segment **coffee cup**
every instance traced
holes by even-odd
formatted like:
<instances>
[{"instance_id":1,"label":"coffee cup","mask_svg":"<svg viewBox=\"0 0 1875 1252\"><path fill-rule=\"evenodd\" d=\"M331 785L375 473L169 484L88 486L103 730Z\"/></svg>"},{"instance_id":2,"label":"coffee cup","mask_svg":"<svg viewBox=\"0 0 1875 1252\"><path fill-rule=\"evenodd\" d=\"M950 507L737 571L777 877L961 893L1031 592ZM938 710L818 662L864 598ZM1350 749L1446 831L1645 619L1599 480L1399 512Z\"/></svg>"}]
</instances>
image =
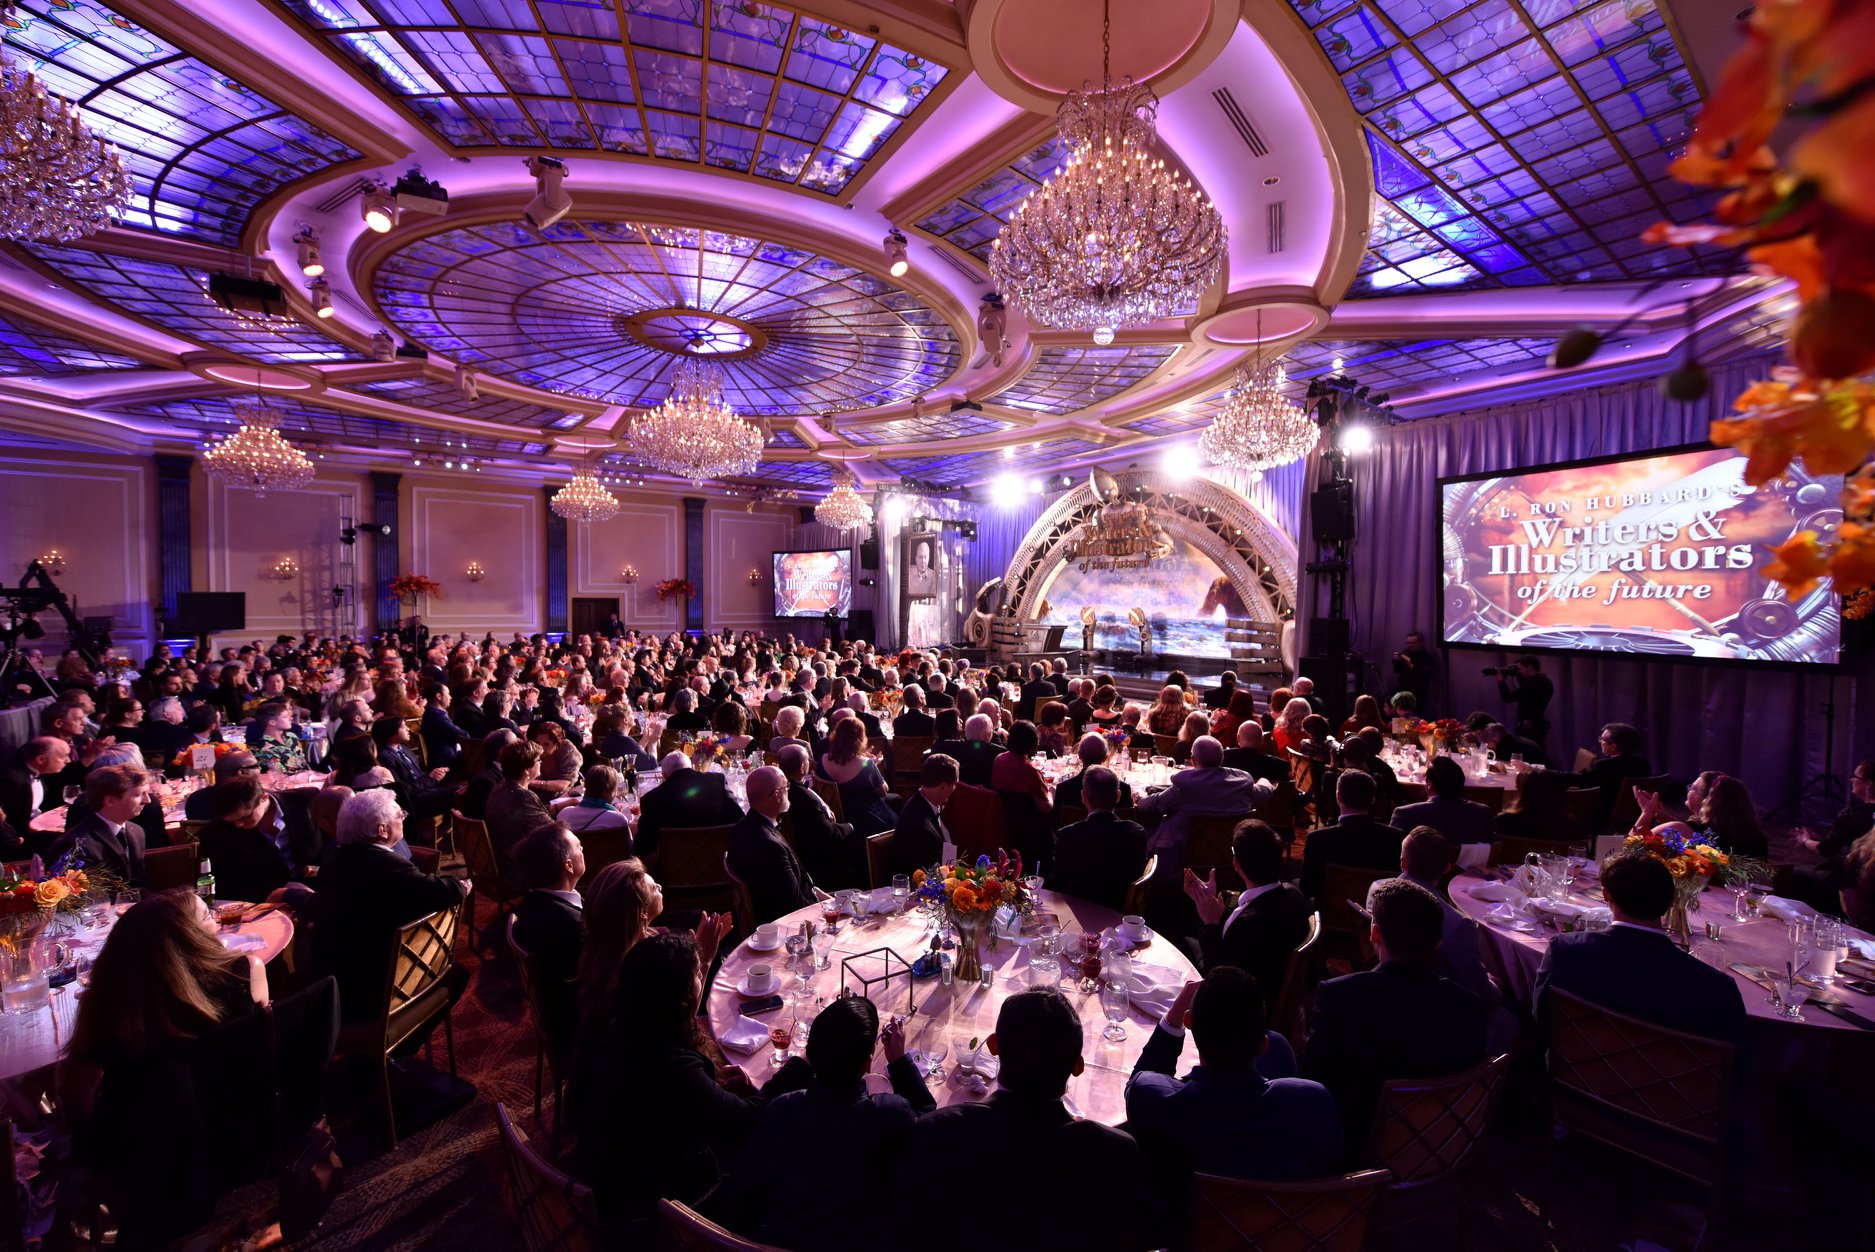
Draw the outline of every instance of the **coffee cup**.
<instances>
[{"instance_id":1,"label":"coffee cup","mask_svg":"<svg viewBox=\"0 0 1875 1252\"><path fill-rule=\"evenodd\" d=\"M1117 930L1119 934L1126 938L1135 940L1143 938L1148 934L1148 928L1143 917L1139 915L1127 915L1122 918Z\"/></svg>"},{"instance_id":2,"label":"coffee cup","mask_svg":"<svg viewBox=\"0 0 1875 1252\"><path fill-rule=\"evenodd\" d=\"M775 983L775 977L771 967L764 963L750 965L746 979L746 987L749 992L756 994L767 994L773 990Z\"/></svg>"},{"instance_id":3,"label":"coffee cup","mask_svg":"<svg viewBox=\"0 0 1875 1252\"><path fill-rule=\"evenodd\" d=\"M769 949L778 946L780 939L780 929L777 923L768 923L756 926L754 930L754 946L764 949Z\"/></svg>"}]
</instances>

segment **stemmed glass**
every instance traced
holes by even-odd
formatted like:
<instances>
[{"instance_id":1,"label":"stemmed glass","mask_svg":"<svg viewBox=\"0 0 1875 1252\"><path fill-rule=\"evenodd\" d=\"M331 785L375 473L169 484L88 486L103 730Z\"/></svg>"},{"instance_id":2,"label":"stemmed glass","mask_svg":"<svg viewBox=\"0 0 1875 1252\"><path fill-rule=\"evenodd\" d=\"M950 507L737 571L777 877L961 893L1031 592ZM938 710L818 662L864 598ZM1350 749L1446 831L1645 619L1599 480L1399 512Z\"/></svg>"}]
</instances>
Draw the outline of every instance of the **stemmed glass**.
<instances>
[{"instance_id":1,"label":"stemmed glass","mask_svg":"<svg viewBox=\"0 0 1875 1252\"><path fill-rule=\"evenodd\" d=\"M1102 1031L1102 1038L1110 1042L1119 1042L1126 1040L1127 1034L1123 1024L1130 1010L1130 997L1127 981L1129 976L1127 972L1115 970L1103 981L1100 992L1100 1003L1108 1024Z\"/></svg>"},{"instance_id":2,"label":"stemmed glass","mask_svg":"<svg viewBox=\"0 0 1875 1252\"><path fill-rule=\"evenodd\" d=\"M923 1078L928 1079L941 1069L942 1063L949 1053L948 1045L940 1035L934 1035L926 1046L908 1050L907 1055Z\"/></svg>"},{"instance_id":3,"label":"stemmed glass","mask_svg":"<svg viewBox=\"0 0 1875 1252\"><path fill-rule=\"evenodd\" d=\"M75 785L67 785L61 790L64 801L68 806L76 803L81 797L83 793L82 787Z\"/></svg>"}]
</instances>

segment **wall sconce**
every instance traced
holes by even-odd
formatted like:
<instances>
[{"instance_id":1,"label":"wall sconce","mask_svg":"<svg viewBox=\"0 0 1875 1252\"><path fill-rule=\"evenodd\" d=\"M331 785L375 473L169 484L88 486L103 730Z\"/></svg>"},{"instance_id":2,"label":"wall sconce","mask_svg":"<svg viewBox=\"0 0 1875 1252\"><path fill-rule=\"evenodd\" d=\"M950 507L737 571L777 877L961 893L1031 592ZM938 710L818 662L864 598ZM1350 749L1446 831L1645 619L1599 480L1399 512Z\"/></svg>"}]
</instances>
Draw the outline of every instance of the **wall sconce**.
<instances>
[{"instance_id":1,"label":"wall sconce","mask_svg":"<svg viewBox=\"0 0 1875 1252\"><path fill-rule=\"evenodd\" d=\"M65 559L60 551L56 548L51 548L38 557L38 561L52 577L62 576L65 572Z\"/></svg>"},{"instance_id":2,"label":"wall sconce","mask_svg":"<svg viewBox=\"0 0 1875 1252\"><path fill-rule=\"evenodd\" d=\"M634 565L626 564L619 572L618 578L627 585L634 585L638 580L638 572Z\"/></svg>"},{"instance_id":3,"label":"wall sconce","mask_svg":"<svg viewBox=\"0 0 1875 1252\"><path fill-rule=\"evenodd\" d=\"M762 582L762 575L760 569L752 566L747 573L747 580L750 586L759 586Z\"/></svg>"},{"instance_id":4,"label":"wall sconce","mask_svg":"<svg viewBox=\"0 0 1875 1252\"><path fill-rule=\"evenodd\" d=\"M480 583L486 575L486 569L477 561L471 561L465 571L467 578L473 583Z\"/></svg>"},{"instance_id":5,"label":"wall sconce","mask_svg":"<svg viewBox=\"0 0 1875 1252\"><path fill-rule=\"evenodd\" d=\"M281 581L289 581L297 577L300 572L300 567L296 559L289 556L276 561L269 572L269 576L272 580Z\"/></svg>"}]
</instances>

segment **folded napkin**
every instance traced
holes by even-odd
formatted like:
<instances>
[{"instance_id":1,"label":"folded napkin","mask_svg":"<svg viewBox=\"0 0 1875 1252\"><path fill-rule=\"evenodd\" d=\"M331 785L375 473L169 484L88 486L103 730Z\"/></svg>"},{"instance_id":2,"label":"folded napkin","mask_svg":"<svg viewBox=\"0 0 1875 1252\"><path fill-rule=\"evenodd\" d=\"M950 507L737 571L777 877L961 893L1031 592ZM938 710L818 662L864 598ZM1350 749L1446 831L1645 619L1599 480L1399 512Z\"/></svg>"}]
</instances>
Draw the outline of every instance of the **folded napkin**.
<instances>
[{"instance_id":1,"label":"folded napkin","mask_svg":"<svg viewBox=\"0 0 1875 1252\"><path fill-rule=\"evenodd\" d=\"M1470 895L1477 899L1487 902L1521 901L1527 895L1511 883L1497 882L1483 882L1470 885L1465 888Z\"/></svg>"},{"instance_id":2,"label":"folded napkin","mask_svg":"<svg viewBox=\"0 0 1875 1252\"><path fill-rule=\"evenodd\" d=\"M869 892L855 892L853 899L853 907L856 917L871 914L890 914L896 912L897 904L890 889L886 888Z\"/></svg>"},{"instance_id":3,"label":"folded napkin","mask_svg":"<svg viewBox=\"0 0 1875 1252\"><path fill-rule=\"evenodd\" d=\"M1845 942L1847 946L1854 955L1866 961L1875 962L1875 941L1868 940L1855 937L1846 937Z\"/></svg>"},{"instance_id":4,"label":"folded napkin","mask_svg":"<svg viewBox=\"0 0 1875 1252\"><path fill-rule=\"evenodd\" d=\"M1463 843L1457 847L1457 864L1461 869L1480 868L1487 864L1491 850L1490 843Z\"/></svg>"},{"instance_id":5,"label":"folded napkin","mask_svg":"<svg viewBox=\"0 0 1875 1252\"><path fill-rule=\"evenodd\" d=\"M1540 894L1537 879L1537 871L1530 866L1526 865L1518 868L1515 872L1511 881L1519 891L1526 895L1533 895Z\"/></svg>"},{"instance_id":6,"label":"folded napkin","mask_svg":"<svg viewBox=\"0 0 1875 1252\"><path fill-rule=\"evenodd\" d=\"M717 1041L723 1048L745 1054L753 1054L769 1043L769 1027L763 1023L739 1013L734 1021L725 1029L717 1035Z\"/></svg>"},{"instance_id":7,"label":"folded napkin","mask_svg":"<svg viewBox=\"0 0 1875 1252\"><path fill-rule=\"evenodd\" d=\"M1810 905L1800 901L1774 896L1765 896L1761 902L1762 913L1787 922L1801 918L1815 917L1815 909Z\"/></svg>"},{"instance_id":8,"label":"folded napkin","mask_svg":"<svg viewBox=\"0 0 1875 1252\"><path fill-rule=\"evenodd\" d=\"M1159 1021L1168 1010L1185 982L1184 975L1174 970L1135 964L1129 976L1128 985L1129 995L1133 1008L1149 1019Z\"/></svg>"},{"instance_id":9,"label":"folded napkin","mask_svg":"<svg viewBox=\"0 0 1875 1252\"><path fill-rule=\"evenodd\" d=\"M1566 901L1556 902L1541 898L1536 898L1529 901L1529 909L1538 916L1560 919L1572 919L1581 917L1586 911L1584 907Z\"/></svg>"}]
</instances>

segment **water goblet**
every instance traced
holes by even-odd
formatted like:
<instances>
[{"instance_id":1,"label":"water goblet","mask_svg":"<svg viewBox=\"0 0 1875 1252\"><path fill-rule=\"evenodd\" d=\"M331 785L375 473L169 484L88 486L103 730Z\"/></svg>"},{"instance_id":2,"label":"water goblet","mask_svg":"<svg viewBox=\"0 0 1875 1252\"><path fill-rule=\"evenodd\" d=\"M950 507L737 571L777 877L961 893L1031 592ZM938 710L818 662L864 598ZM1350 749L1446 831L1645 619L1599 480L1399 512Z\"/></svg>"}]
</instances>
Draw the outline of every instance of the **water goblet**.
<instances>
[{"instance_id":1,"label":"water goblet","mask_svg":"<svg viewBox=\"0 0 1875 1252\"><path fill-rule=\"evenodd\" d=\"M62 791L63 799L68 806L76 803L81 797L83 793L82 787L75 785L66 785Z\"/></svg>"},{"instance_id":2,"label":"water goblet","mask_svg":"<svg viewBox=\"0 0 1875 1252\"><path fill-rule=\"evenodd\" d=\"M1109 978L1102 984L1100 992L1100 1003L1108 1024L1102 1031L1102 1038L1110 1042L1125 1041L1127 1034L1123 1024L1130 1009L1130 994L1124 977Z\"/></svg>"},{"instance_id":3,"label":"water goblet","mask_svg":"<svg viewBox=\"0 0 1875 1252\"><path fill-rule=\"evenodd\" d=\"M893 876L891 885L892 897L895 903L895 910L902 914L910 894L910 876L905 874L898 874Z\"/></svg>"},{"instance_id":4,"label":"water goblet","mask_svg":"<svg viewBox=\"0 0 1875 1252\"><path fill-rule=\"evenodd\" d=\"M941 1036L933 1038L925 1045L919 1048L909 1050L907 1054L922 1077L928 1079L940 1070L942 1063L949 1051L948 1045Z\"/></svg>"}]
</instances>

